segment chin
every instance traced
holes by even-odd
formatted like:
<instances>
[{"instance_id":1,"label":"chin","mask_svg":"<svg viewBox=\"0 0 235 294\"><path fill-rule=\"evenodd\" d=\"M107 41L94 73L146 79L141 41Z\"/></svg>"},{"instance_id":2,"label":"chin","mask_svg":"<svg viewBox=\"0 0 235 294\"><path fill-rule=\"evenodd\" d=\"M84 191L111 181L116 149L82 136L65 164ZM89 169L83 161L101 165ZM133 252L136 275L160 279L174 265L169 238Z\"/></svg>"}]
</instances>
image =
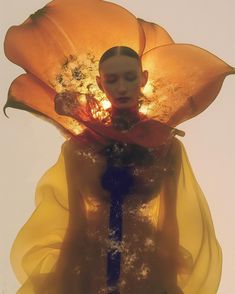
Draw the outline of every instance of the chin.
<instances>
[{"instance_id":1,"label":"chin","mask_svg":"<svg viewBox=\"0 0 235 294\"><path fill-rule=\"evenodd\" d=\"M128 103L120 103L113 105L116 109L130 109L137 108L138 106L138 104Z\"/></svg>"}]
</instances>

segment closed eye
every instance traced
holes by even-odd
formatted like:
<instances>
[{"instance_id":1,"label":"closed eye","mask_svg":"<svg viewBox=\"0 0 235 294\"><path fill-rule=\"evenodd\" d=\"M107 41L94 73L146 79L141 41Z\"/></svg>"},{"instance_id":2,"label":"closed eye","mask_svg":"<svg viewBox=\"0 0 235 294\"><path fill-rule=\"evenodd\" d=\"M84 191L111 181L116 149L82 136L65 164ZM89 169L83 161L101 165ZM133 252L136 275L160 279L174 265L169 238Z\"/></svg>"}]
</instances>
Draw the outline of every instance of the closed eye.
<instances>
[{"instance_id":1,"label":"closed eye","mask_svg":"<svg viewBox=\"0 0 235 294\"><path fill-rule=\"evenodd\" d=\"M126 80L131 81L135 80L137 77L136 75L128 75L127 77L126 75Z\"/></svg>"},{"instance_id":2,"label":"closed eye","mask_svg":"<svg viewBox=\"0 0 235 294\"><path fill-rule=\"evenodd\" d=\"M116 82L116 79L109 79L105 80L105 82L111 84Z\"/></svg>"}]
</instances>

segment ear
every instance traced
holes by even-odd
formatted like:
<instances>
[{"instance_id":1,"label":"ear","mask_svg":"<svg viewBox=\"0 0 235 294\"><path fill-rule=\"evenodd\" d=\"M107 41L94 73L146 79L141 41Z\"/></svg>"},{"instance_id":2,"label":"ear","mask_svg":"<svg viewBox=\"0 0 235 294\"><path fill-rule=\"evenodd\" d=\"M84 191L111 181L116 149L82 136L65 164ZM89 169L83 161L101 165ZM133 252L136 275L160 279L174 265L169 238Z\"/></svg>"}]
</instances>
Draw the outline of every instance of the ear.
<instances>
[{"instance_id":1,"label":"ear","mask_svg":"<svg viewBox=\"0 0 235 294\"><path fill-rule=\"evenodd\" d=\"M148 80L148 72L149 71L145 70L142 72L141 83L141 87L144 87L146 84Z\"/></svg>"},{"instance_id":2,"label":"ear","mask_svg":"<svg viewBox=\"0 0 235 294\"><path fill-rule=\"evenodd\" d=\"M100 76L96 76L96 81L98 86L101 91L103 91L103 88L101 84L101 80Z\"/></svg>"}]
</instances>

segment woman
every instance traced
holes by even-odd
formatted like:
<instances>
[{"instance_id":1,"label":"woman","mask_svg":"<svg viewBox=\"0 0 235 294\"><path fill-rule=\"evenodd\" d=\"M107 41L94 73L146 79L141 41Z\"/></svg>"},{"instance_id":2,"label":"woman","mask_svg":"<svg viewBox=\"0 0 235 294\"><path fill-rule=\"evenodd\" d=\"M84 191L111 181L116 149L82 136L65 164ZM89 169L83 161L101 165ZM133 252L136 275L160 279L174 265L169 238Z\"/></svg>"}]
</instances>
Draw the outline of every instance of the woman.
<instances>
[{"instance_id":1,"label":"woman","mask_svg":"<svg viewBox=\"0 0 235 294\"><path fill-rule=\"evenodd\" d=\"M58 162L41 178L36 191L36 210L17 236L12 248L11 259L16 274L22 285L19 294L102 293L158 293L213 294L217 291L221 270L221 249L216 239L210 214L204 197L194 177L183 146L173 135L182 133L172 127L202 112L215 98L226 76L235 70L211 54L194 46L174 44L171 38L161 27L136 18L125 10L106 1L55 0L33 15L20 26L11 28L6 37L5 48L8 58L26 69L27 73L17 78L11 86L7 106L24 109L51 119L65 129L70 139L64 143ZM90 80L96 72L96 59L89 52L89 48L96 49L96 56L110 48L100 59L99 68L100 75L96 79L99 88L111 102L111 109L104 108L102 95L98 97ZM138 54L126 47L112 47L117 44L124 44L136 50ZM86 52L84 62L80 62L79 57ZM148 91L143 95L140 89L145 86ZM142 64L149 70L142 71ZM84 131L79 134L81 125ZM99 30L94 29L96 22ZM122 33L127 26L128 32ZM83 92L84 86L89 92ZM111 37L110 26L113 32Z\"/></svg>"},{"instance_id":2,"label":"woman","mask_svg":"<svg viewBox=\"0 0 235 294\"><path fill-rule=\"evenodd\" d=\"M84 120L85 114L81 110L75 93L63 93L55 96L55 109L61 115L71 116L87 125L87 129L78 136L73 136L62 146L62 154L57 164L47 172L38 184L37 193L39 207L28 223L31 228L38 228L37 237L44 244L32 246L23 259L26 267L33 263L37 264L19 293L157 293L185 293L190 293L202 287L199 277L205 282L206 289L218 287L213 277L219 279L220 267L212 268L213 263L220 262L220 248L213 233L213 228L206 204L200 203L203 199L189 166L181 143L173 137L172 128L156 121L156 125L147 125L151 121L139 112L139 102L142 87L147 83L148 71L142 71L141 62L137 53L125 46L112 48L105 53L100 60L98 84L111 103L110 120L102 125L94 119L90 122ZM28 237L32 234L26 223L24 228ZM201 272L204 265L211 267L207 272ZM197 235L188 239L191 230ZM210 234L209 244L204 239ZM207 256L203 256L207 251L212 252ZM13 252L19 250L16 244ZM22 240L26 237L21 233Z\"/></svg>"},{"instance_id":3,"label":"woman","mask_svg":"<svg viewBox=\"0 0 235 294\"><path fill-rule=\"evenodd\" d=\"M80 137L66 142L63 148L64 152L68 190L70 216L68 230L58 266L59 271L63 268L59 281L63 283L58 288L64 293L106 293L106 278L108 286L108 293L161 293L181 293L177 286L176 278L177 274L176 264L178 239L177 226L175 216L175 203L177 166L179 158L174 158L174 166L168 150L168 145L174 142L165 142L157 148L144 148L138 145L110 140L106 143L100 142L91 132L87 131ZM123 46L110 48L101 58L99 70L101 75L96 77L98 85L108 98L111 104L111 126L117 130L126 131L145 118L139 111L139 102L142 88L147 82L147 71L142 71L141 61L137 53L131 49ZM154 215L148 215L148 205L157 200L163 176L166 184L167 193L171 194L171 202L167 208L171 221L169 228L163 228L167 225L165 220L157 220ZM60 114L71 115L76 118L76 107L75 94L69 97L62 94L56 96L55 103L56 111ZM168 229L172 230L170 240L163 234L169 234ZM74 268L79 268L79 275L74 274ZM162 250L170 256L165 259ZM160 242L164 243L164 248L160 248ZM89 210L89 202L94 207ZM84 235L81 241L81 230ZM83 250L79 242L84 244ZM81 222L81 214L84 218Z\"/></svg>"}]
</instances>

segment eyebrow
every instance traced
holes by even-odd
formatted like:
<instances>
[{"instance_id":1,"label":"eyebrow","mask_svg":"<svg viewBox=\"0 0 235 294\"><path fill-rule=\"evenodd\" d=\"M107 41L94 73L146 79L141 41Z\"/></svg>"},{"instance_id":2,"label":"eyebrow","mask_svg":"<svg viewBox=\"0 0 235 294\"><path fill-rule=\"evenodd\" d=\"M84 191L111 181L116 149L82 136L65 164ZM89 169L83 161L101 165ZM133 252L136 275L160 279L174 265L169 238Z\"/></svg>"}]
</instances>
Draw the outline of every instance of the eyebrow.
<instances>
[{"instance_id":1,"label":"eyebrow","mask_svg":"<svg viewBox=\"0 0 235 294\"><path fill-rule=\"evenodd\" d=\"M118 74L114 73L108 73L103 75L106 77L115 76ZM125 74L136 74L136 71L134 70L130 70L132 71L127 71L123 73Z\"/></svg>"}]
</instances>

